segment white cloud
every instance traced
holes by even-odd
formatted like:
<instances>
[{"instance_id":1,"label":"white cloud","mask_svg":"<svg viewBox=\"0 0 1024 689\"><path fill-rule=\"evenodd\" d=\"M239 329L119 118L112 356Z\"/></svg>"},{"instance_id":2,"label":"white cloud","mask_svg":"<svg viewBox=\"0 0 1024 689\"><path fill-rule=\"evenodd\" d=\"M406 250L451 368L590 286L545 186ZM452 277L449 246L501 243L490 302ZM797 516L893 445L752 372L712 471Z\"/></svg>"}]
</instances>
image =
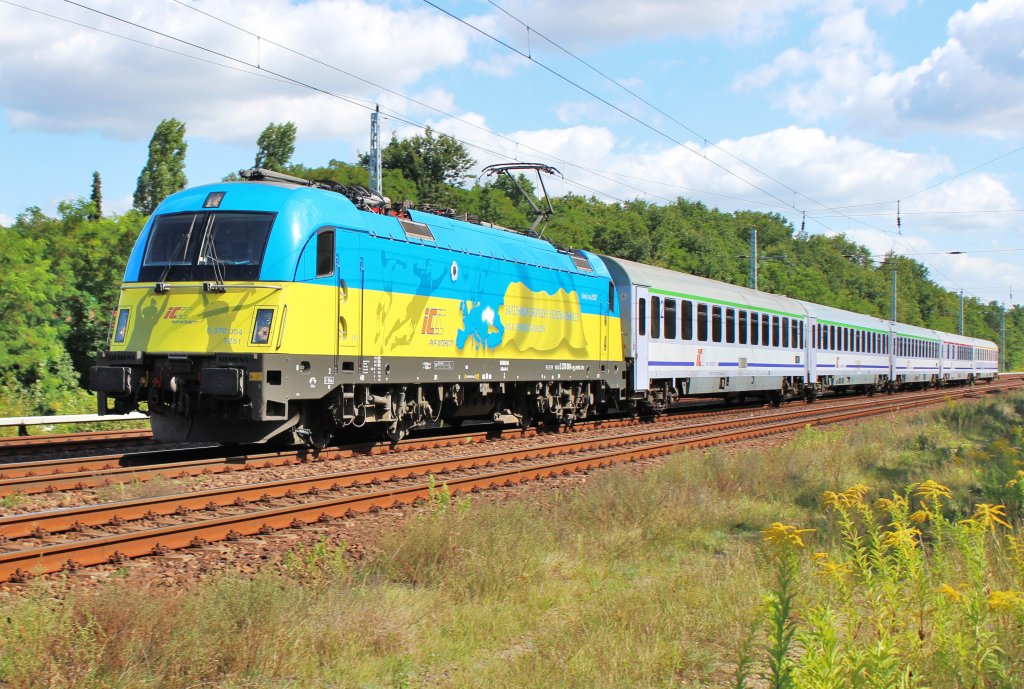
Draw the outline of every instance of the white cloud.
<instances>
[{"instance_id":1,"label":"white cloud","mask_svg":"<svg viewBox=\"0 0 1024 689\"><path fill-rule=\"evenodd\" d=\"M340 72L378 75L388 88L399 89L415 83L432 70L461 63L468 55L469 43L465 32L429 8L403 11L358 0L314 0L298 4L275 0L256 3L239 0L200 0L192 5L265 37L259 40L176 4L99 0L91 4L102 10L236 59L214 55L53 0L40 0L32 5L38 10L234 68L227 69L127 41L13 7L0 6L0 100L7 109L12 127L60 131L98 130L118 137L140 137L149 133L160 119L171 116L196 124L189 133L223 141L252 141L268 122L293 120L307 138L335 137L351 131L355 121L365 122L366 110L295 84L283 83L274 73L292 77L330 92L376 101L381 90ZM273 45L271 41L311 55L334 68L318 65Z\"/></svg>"},{"instance_id":2,"label":"white cloud","mask_svg":"<svg viewBox=\"0 0 1024 689\"><path fill-rule=\"evenodd\" d=\"M0 226L9 227L15 222L15 218L4 214L0 214Z\"/></svg>"},{"instance_id":3,"label":"white cloud","mask_svg":"<svg viewBox=\"0 0 1024 689\"><path fill-rule=\"evenodd\" d=\"M510 0L501 4L503 8L522 22L566 47L591 49L598 45L616 44L636 39L657 40L672 36L697 37L717 35L751 41L764 39L781 27L784 15L810 0L721 0L711 3L699 0L637 0L626 4L613 0L592 0L580 3L569 3L558 0ZM494 17L497 24L522 52L547 50L543 39L533 36L528 40L524 26L497 12Z\"/></svg>"},{"instance_id":4,"label":"white cloud","mask_svg":"<svg viewBox=\"0 0 1024 689\"><path fill-rule=\"evenodd\" d=\"M954 14L948 24L949 39L919 63L897 71L867 22L866 8L832 7L812 36L808 50L794 48L781 52L774 60L737 77L733 85L736 91L771 90L776 105L802 121L815 122L840 114L865 127L902 134L923 123L957 131L1001 137L1019 136L1019 123L1024 115L1024 53L1020 39L1024 32L1024 4L1016 0L986 0Z\"/></svg>"}]
</instances>

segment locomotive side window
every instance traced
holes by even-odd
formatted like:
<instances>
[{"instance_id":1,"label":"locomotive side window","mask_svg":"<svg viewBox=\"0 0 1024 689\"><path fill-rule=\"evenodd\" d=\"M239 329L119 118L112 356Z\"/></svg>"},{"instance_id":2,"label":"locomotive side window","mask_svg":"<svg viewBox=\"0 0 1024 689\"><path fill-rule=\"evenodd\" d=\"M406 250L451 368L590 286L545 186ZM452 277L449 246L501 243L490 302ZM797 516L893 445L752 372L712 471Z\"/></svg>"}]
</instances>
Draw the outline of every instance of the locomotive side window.
<instances>
[{"instance_id":1,"label":"locomotive side window","mask_svg":"<svg viewBox=\"0 0 1024 689\"><path fill-rule=\"evenodd\" d=\"M677 333L677 301L674 299L665 299L664 308L664 334L666 339L676 339Z\"/></svg>"},{"instance_id":2,"label":"locomotive side window","mask_svg":"<svg viewBox=\"0 0 1024 689\"><path fill-rule=\"evenodd\" d=\"M712 341L718 343L722 342L722 309L719 305L712 307Z\"/></svg>"},{"instance_id":3,"label":"locomotive side window","mask_svg":"<svg viewBox=\"0 0 1024 689\"><path fill-rule=\"evenodd\" d=\"M697 313L697 332L698 340L705 343L708 339L708 306L702 303L698 304Z\"/></svg>"},{"instance_id":4,"label":"locomotive side window","mask_svg":"<svg viewBox=\"0 0 1024 689\"><path fill-rule=\"evenodd\" d=\"M692 302L685 299L682 303L681 321L682 331L682 339L688 341L693 340L693 306Z\"/></svg>"},{"instance_id":5,"label":"locomotive side window","mask_svg":"<svg viewBox=\"0 0 1024 689\"><path fill-rule=\"evenodd\" d=\"M739 317L738 340L740 344L746 344L748 337L748 312L745 310L739 310Z\"/></svg>"},{"instance_id":6,"label":"locomotive side window","mask_svg":"<svg viewBox=\"0 0 1024 689\"><path fill-rule=\"evenodd\" d=\"M317 235L316 258L316 276L321 277L333 275L335 271L335 233L333 229L320 231Z\"/></svg>"},{"instance_id":7,"label":"locomotive side window","mask_svg":"<svg viewBox=\"0 0 1024 689\"><path fill-rule=\"evenodd\" d=\"M661 298L656 296L651 298L651 338L661 338Z\"/></svg>"},{"instance_id":8,"label":"locomotive side window","mask_svg":"<svg viewBox=\"0 0 1024 689\"><path fill-rule=\"evenodd\" d=\"M727 308L725 311L725 325L726 343L735 343L736 339L735 314L735 309Z\"/></svg>"},{"instance_id":9,"label":"locomotive side window","mask_svg":"<svg viewBox=\"0 0 1024 689\"><path fill-rule=\"evenodd\" d=\"M643 297L638 300L638 325L639 335L644 336L646 333L646 301Z\"/></svg>"}]
</instances>

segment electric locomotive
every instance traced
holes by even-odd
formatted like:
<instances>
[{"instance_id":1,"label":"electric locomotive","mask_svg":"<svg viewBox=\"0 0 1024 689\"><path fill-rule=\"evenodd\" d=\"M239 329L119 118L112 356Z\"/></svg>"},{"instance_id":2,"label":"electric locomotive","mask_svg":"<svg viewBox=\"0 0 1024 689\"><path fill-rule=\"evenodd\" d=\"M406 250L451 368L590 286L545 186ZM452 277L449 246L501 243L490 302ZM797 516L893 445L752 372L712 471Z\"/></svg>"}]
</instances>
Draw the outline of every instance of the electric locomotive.
<instances>
[{"instance_id":1,"label":"electric locomotive","mask_svg":"<svg viewBox=\"0 0 1024 689\"><path fill-rule=\"evenodd\" d=\"M569 423L618 405L625 391L619 306L605 263L585 251L559 250L541 238L412 209L392 210L386 199L361 188L313 182L265 170L244 171L243 180L190 188L164 199L142 231L128 261L108 348L91 370L89 388L97 392L99 414L147 410L156 439L246 442L283 438L322 447L339 429L376 428L396 439L417 425L478 419L516 421L526 426L538 416Z\"/></svg>"}]
</instances>

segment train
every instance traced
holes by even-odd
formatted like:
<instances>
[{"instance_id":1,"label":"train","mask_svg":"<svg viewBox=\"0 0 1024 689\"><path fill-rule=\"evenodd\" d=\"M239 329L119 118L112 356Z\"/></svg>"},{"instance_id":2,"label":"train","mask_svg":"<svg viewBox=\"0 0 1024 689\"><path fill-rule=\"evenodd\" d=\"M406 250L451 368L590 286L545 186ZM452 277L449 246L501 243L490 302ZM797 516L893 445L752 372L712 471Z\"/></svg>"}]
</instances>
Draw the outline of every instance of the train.
<instances>
[{"instance_id":1,"label":"train","mask_svg":"<svg viewBox=\"0 0 1024 689\"><path fill-rule=\"evenodd\" d=\"M298 442L318 449L335 439L371 433L397 440L414 428L485 420L528 426L540 422L565 424L615 414L658 414L695 396L762 400L776 404L796 398L811 401L824 392L873 392L990 381L998 375L998 347L992 342L900 323L581 250L559 247L531 232L519 232L466 218L397 205L364 188L307 180L264 169L242 171L240 180L188 188L166 198L147 221L128 259L108 343L89 372L100 415L145 411L157 440L233 443Z\"/></svg>"}]
</instances>

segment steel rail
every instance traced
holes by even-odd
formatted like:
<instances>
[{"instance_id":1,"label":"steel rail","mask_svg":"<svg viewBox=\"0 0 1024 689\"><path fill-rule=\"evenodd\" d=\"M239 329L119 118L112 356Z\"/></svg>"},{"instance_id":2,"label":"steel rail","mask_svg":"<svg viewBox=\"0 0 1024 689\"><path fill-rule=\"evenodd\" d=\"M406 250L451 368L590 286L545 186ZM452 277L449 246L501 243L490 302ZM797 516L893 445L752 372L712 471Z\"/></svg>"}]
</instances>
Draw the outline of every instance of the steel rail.
<instances>
[{"instance_id":1,"label":"steel rail","mask_svg":"<svg viewBox=\"0 0 1024 689\"><path fill-rule=\"evenodd\" d=\"M0 580L21 580L35 573L46 573L169 551L216 540L229 540L288 527L299 527L312 522L428 499L435 486L433 482L366 494L349 496L214 518L197 522L165 526L140 531L43 546L0 554ZM454 478L445 482L454 495L618 463L665 455L685 448L704 447L734 440L780 433L801 428L810 423L818 424L831 423L885 413L898 409L925 407L942 400L940 396L911 400L886 400L869 408L820 410L816 418L761 419L764 423L752 428L733 428L715 435L659 440L641 447L621 448L626 437L620 437L615 449L604 449L583 458L582 453L599 446L607 447L610 439L591 439L572 441L564 445L490 453L476 457L438 461L489 463L498 455L520 459L528 456L534 458L541 452L571 457L530 467L502 469L477 476ZM651 437L666 434L667 429L636 434ZM245 486L249 490L266 492L266 485Z\"/></svg>"},{"instance_id":2,"label":"steel rail","mask_svg":"<svg viewBox=\"0 0 1024 689\"><path fill-rule=\"evenodd\" d=\"M194 460L134 465L145 455L120 454L94 458L83 458L0 465L0 496L86 489L155 478L182 478L249 468L267 468L316 461L324 461L348 458L358 454L371 455L472 443L496 437L528 437L539 432L535 429L489 429L482 431L420 439L416 438L405 439L394 447L386 443L370 443L313 451L306 448ZM903 401L921 398L937 398L960 397L978 393L978 389L966 388L934 390L893 399ZM796 410L787 410L780 413L806 417L815 413L815 407L803 407ZM630 419L619 422L598 421L596 427L628 426L639 422ZM732 414L737 410L718 410L689 416L688 419ZM876 403L860 397L848 402L841 407L871 406ZM757 423L756 417L730 420L739 424ZM52 474L36 473L48 467L56 468ZM985 389L995 391L1013 387L1005 385ZM124 461L131 461L133 466L113 466ZM695 424L698 433L706 424Z\"/></svg>"}]
</instances>

